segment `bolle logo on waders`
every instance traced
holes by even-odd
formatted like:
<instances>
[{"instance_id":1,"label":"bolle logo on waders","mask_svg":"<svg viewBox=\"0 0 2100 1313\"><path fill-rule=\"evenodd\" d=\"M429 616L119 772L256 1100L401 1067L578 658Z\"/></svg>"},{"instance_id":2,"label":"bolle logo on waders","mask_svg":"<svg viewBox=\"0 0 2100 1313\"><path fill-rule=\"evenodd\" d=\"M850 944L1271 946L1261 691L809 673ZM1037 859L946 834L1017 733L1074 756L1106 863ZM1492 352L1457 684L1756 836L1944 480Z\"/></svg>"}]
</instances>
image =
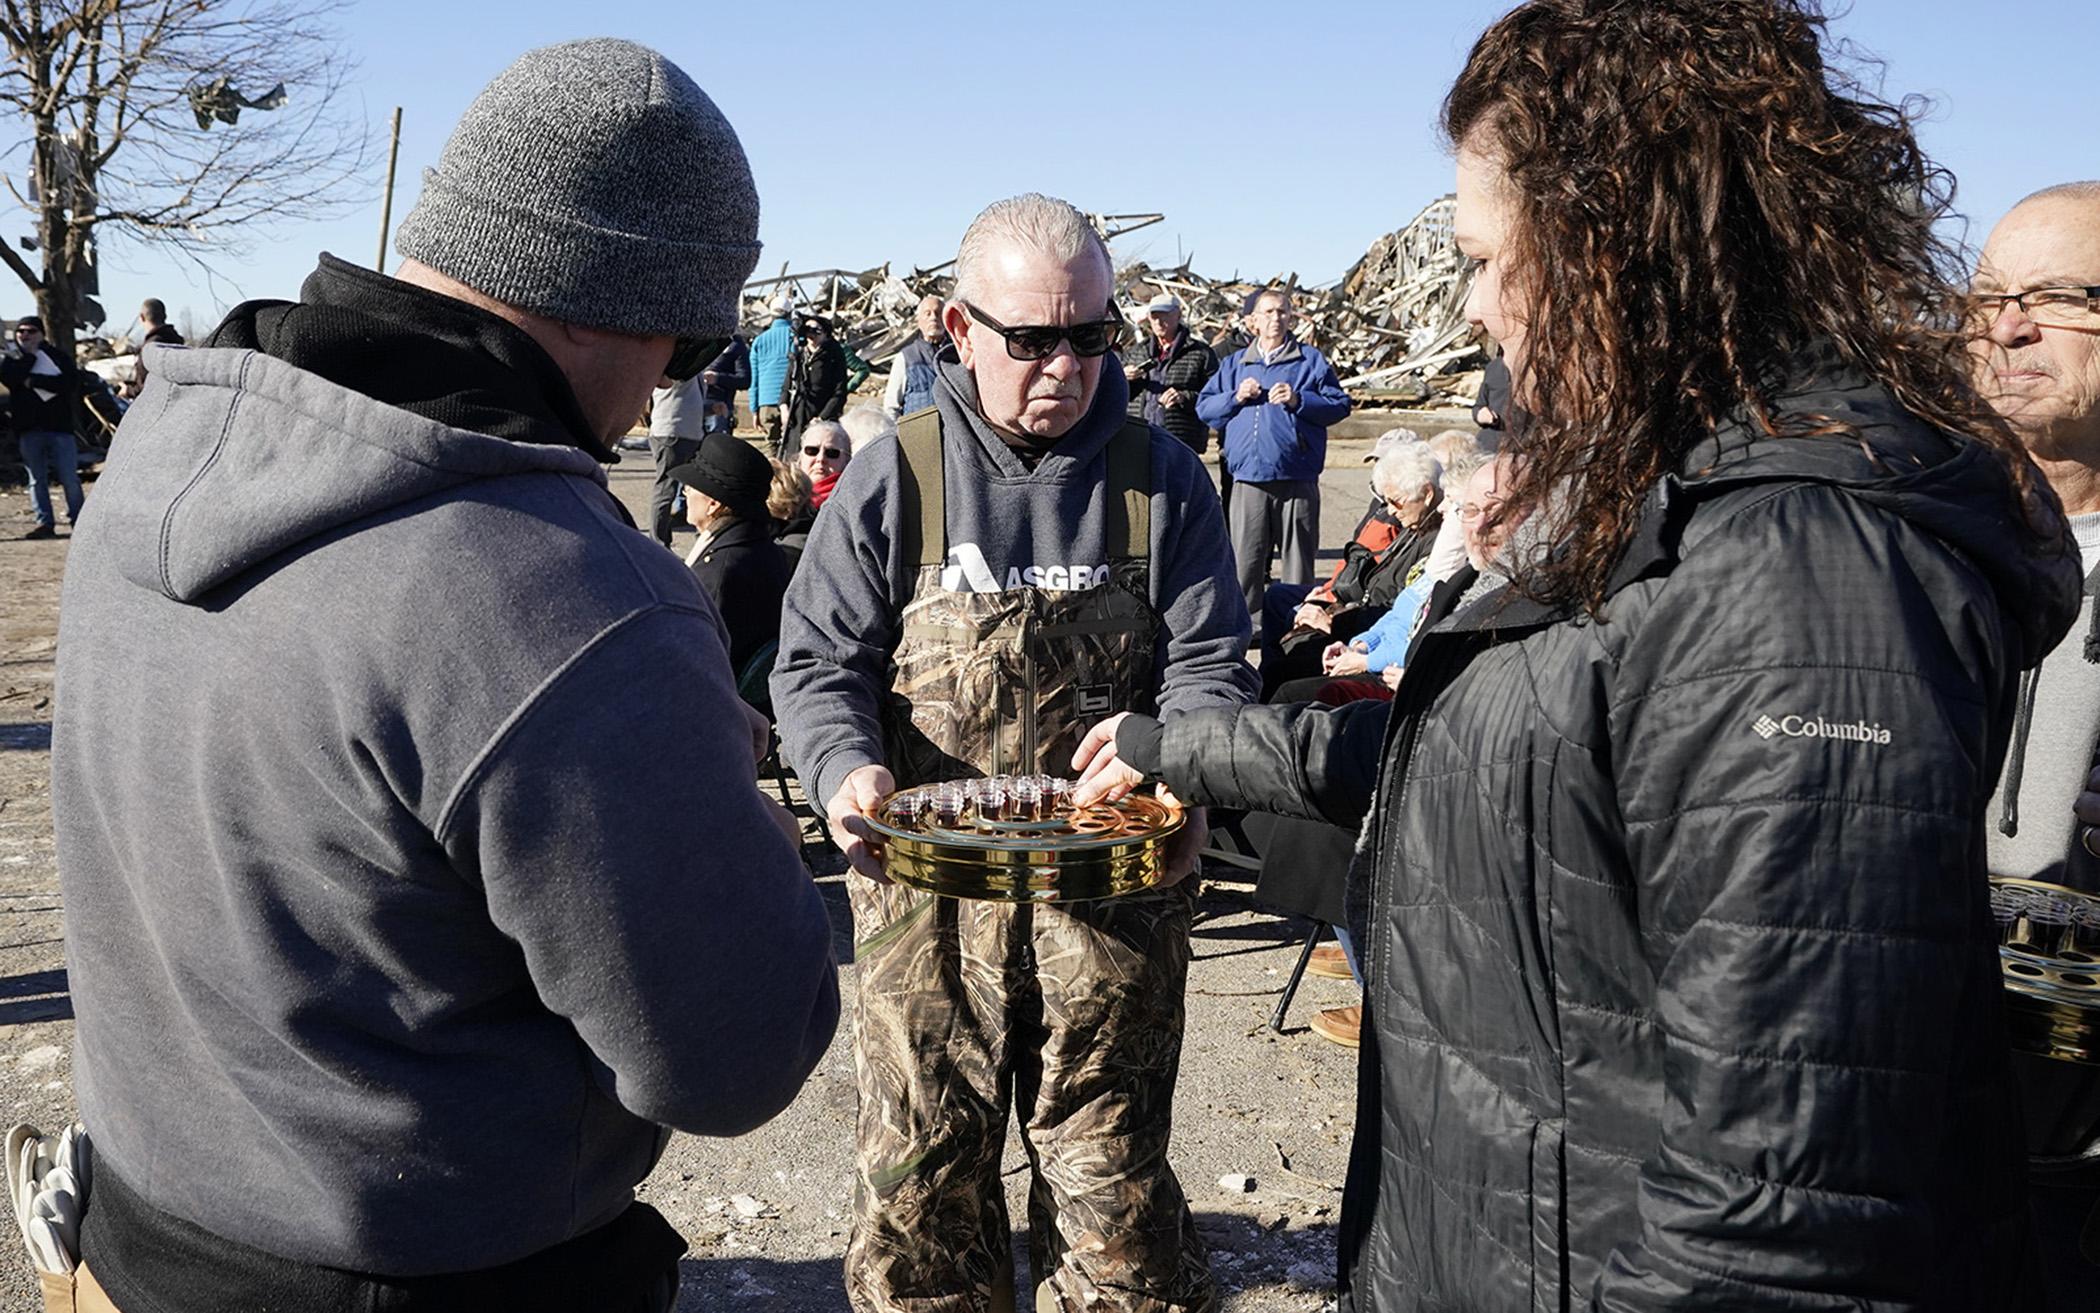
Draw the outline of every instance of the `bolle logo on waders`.
<instances>
[{"instance_id":1,"label":"bolle logo on waders","mask_svg":"<svg viewBox=\"0 0 2100 1313\"><path fill-rule=\"evenodd\" d=\"M1762 739L1769 740L1777 736L1796 738L1815 738L1863 743L1876 746L1889 744L1892 740L1891 732L1882 726L1861 721L1849 722L1830 722L1816 716L1787 715L1777 719L1762 714L1752 722L1751 729Z\"/></svg>"}]
</instances>

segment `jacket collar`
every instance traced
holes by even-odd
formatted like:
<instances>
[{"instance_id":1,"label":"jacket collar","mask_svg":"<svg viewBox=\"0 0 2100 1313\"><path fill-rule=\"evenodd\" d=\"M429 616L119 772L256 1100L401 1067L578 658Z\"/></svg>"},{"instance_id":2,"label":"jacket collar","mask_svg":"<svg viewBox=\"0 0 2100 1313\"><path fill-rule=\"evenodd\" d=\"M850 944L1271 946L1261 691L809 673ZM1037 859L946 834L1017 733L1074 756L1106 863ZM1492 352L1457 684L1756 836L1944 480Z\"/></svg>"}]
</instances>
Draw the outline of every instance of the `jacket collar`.
<instances>
[{"instance_id":1,"label":"jacket collar","mask_svg":"<svg viewBox=\"0 0 2100 1313\"><path fill-rule=\"evenodd\" d=\"M323 254L296 302L256 300L237 305L207 339L207 346L254 349L362 395L448 426L524 443L574 446L607 465L620 459L594 432L565 374L543 348L521 329L479 307Z\"/></svg>"},{"instance_id":2,"label":"jacket collar","mask_svg":"<svg viewBox=\"0 0 2100 1313\"><path fill-rule=\"evenodd\" d=\"M763 523L756 519L737 519L724 526L711 537L702 552L703 560L723 548L733 546L746 546L772 541L769 522Z\"/></svg>"},{"instance_id":3,"label":"jacket collar","mask_svg":"<svg viewBox=\"0 0 2100 1313\"><path fill-rule=\"evenodd\" d=\"M1304 354L1301 344L1295 340L1290 340L1285 344L1282 354L1278 356L1274 363L1280 364L1302 359ZM1249 344L1243 354L1243 361L1249 365L1259 366L1265 363L1264 353L1257 340Z\"/></svg>"},{"instance_id":4,"label":"jacket collar","mask_svg":"<svg viewBox=\"0 0 2100 1313\"><path fill-rule=\"evenodd\" d=\"M1090 410L1063 436L1034 450L1038 459L1032 469L1014 449L1016 443L992 428L982 415L973 373L961 364L951 344L943 348L938 358L940 378L935 390L935 404L941 412L944 441L959 438L966 430L975 441L976 450L996 475L1007 478L1052 480L1069 477L1098 456L1127 420L1128 385L1120 368L1102 368Z\"/></svg>"}]
</instances>

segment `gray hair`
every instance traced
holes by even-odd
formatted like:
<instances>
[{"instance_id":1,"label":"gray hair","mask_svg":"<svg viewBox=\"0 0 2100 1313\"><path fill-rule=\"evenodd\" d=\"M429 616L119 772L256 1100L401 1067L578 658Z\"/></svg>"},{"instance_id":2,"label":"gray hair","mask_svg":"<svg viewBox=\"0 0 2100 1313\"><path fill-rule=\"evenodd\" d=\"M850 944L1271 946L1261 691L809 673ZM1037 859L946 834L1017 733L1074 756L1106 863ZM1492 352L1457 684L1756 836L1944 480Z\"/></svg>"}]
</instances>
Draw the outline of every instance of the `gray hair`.
<instances>
[{"instance_id":1,"label":"gray hair","mask_svg":"<svg viewBox=\"0 0 2100 1313\"><path fill-rule=\"evenodd\" d=\"M1402 427L1396 427L1382 432L1374 442L1372 449L1365 459L1374 463L1383 456L1401 445L1409 443L1421 443L1425 440L1413 429Z\"/></svg>"},{"instance_id":2,"label":"gray hair","mask_svg":"<svg viewBox=\"0 0 2100 1313\"><path fill-rule=\"evenodd\" d=\"M1456 463L1466 456L1492 454L1489 444L1483 441L1482 431L1467 429L1452 429L1428 439L1429 448L1449 470Z\"/></svg>"},{"instance_id":3,"label":"gray hair","mask_svg":"<svg viewBox=\"0 0 2100 1313\"><path fill-rule=\"evenodd\" d=\"M1496 459L1494 454L1480 449L1476 446L1473 450L1454 453L1444 467L1444 485L1454 498L1461 495L1464 485L1476 474Z\"/></svg>"},{"instance_id":4,"label":"gray hair","mask_svg":"<svg viewBox=\"0 0 2100 1313\"><path fill-rule=\"evenodd\" d=\"M964 235L958 253L952 300L967 300L978 296L983 266L992 252L1010 245L1041 254L1062 263L1071 263L1090 251L1098 255L1112 283L1114 266L1104 241L1087 217L1066 201L1032 192L993 203L977 216Z\"/></svg>"},{"instance_id":5,"label":"gray hair","mask_svg":"<svg viewBox=\"0 0 2100 1313\"><path fill-rule=\"evenodd\" d=\"M883 438L895 436L895 421L878 406L864 403L845 412L841 420L835 425L847 438L849 454L857 454L867 446Z\"/></svg>"},{"instance_id":6,"label":"gray hair","mask_svg":"<svg viewBox=\"0 0 2100 1313\"><path fill-rule=\"evenodd\" d=\"M857 446L849 429L839 421L824 419L812 420L801 432L801 441L807 442L814 438L831 440L850 456Z\"/></svg>"},{"instance_id":7,"label":"gray hair","mask_svg":"<svg viewBox=\"0 0 2100 1313\"><path fill-rule=\"evenodd\" d=\"M2013 209L2017 209L2034 202L2056 200L2090 203L2100 203L2100 180L2081 180L2056 184L2033 193L2023 198Z\"/></svg>"},{"instance_id":8,"label":"gray hair","mask_svg":"<svg viewBox=\"0 0 2100 1313\"><path fill-rule=\"evenodd\" d=\"M1394 446L1378 459L1372 470L1372 484L1381 497L1394 498L1412 494L1424 488L1433 496L1442 489L1443 467L1425 444L1418 442L1404 442Z\"/></svg>"}]
</instances>

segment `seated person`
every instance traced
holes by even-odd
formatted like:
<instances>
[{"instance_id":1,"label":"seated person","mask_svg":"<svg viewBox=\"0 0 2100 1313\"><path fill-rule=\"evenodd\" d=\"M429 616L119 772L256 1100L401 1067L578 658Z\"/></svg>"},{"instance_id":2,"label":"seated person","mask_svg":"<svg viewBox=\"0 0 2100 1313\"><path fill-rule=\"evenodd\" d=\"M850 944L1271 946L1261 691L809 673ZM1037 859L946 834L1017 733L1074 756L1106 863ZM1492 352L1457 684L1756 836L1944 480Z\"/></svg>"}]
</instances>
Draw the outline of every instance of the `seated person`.
<instances>
[{"instance_id":1,"label":"seated person","mask_svg":"<svg viewBox=\"0 0 2100 1313\"><path fill-rule=\"evenodd\" d=\"M1386 614L1402 590L1422 572L1443 527L1442 490L1445 480L1441 465L1425 443L1410 441L1395 445L1373 466L1373 486L1397 532L1386 546L1374 552L1358 542L1351 544L1325 599L1314 593L1291 617L1291 628L1265 627L1264 634L1282 632L1281 640L1272 646L1265 641L1261 665L1264 699L1273 701L1281 685L1322 673L1323 651L1335 641L1346 641L1365 631Z\"/></svg>"},{"instance_id":2,"label":"seated person","mask_svg":"<svg viewBox=\"0 0 2100 1313\"><path fill-rule=\"evenodd\" d=\"M1367 631L1346 643L1332 643L1323 653L1323 672L1333 681L1359 677L1379 679L1386 690L1396 690L1400 671L1404 668L1405 657L1438 580L1426 571L1399 596L1391 610ZM1335 699L1316 693L1311 700L1331 702Z\"/></svg>"},{"instance_id":3,"label":"seated person","mask_svg":"<svg viewBox=\"0 0 2100 1313\"><path fill-rule=\"evenodd\" d=\"M773 536L788 560L791 573L799 564L815 516L811 482L807 474L795 466L769 458L773 473L767 501L767 512L772 522Z\"/></svg>"},{"instance_id":4,"label":"seated person","mask_svg":"<svg viewBox=\"0 0 2100 1313\"><path fill-rule=\"evenodd\" d=\"M723 432L707 434L693 458L669 472L687 491L688 517L699 538L686 561L721 613L727 633L731 668L741 677L753 654L778 639L783 598L791 574L787 559L772 537L766 502L773 482L773 464L753 446Z\"/></svg>"},{"instance_id":5,"label":"seated person","mask_svg":"<svg viewBox=\"0 0 2100 1313\"><path fill-rule=\"evenodd\" d=\"M799 454L792 463L810 480L812 510L820 508L829 497L851 459L853 447L851 435L845 426L837 420L817 420L806 426L801 435Z\"/></svg>"},{"instance_id":6,"label":"seated person","mask_svg":"<svg viewBox=\"0 0 2100 1313\"><path fill-rule=\"evenodd\" d=\"M1391 633L1378 636L1376 650L1353 653L1353 671L1345 677L1321 676L1285 683L1274 701L1310 701L1332 706L1372 698L1389 699L1398 688L1414 638L1480 595L1502 585L1501 547L1519 521L1484 529L1510 481L1507 461L1484 458L1465 479L1451 481L1459 491L1456 519L1463 527L1465 564L1447 578L1431 579L1426 572L1393 606ZM1345 927L1341 897L1356 838L1354 831L1326 823L1255 813L1248 816L1244 831L1264 857L1254 893L1259 902L1282 913L1312 916L1331 925L1337 945L1316 950L1310 966L1315 974L1363 980L1355 945ZM1315 1016L1311 1029L1322 1038L1353 1048L1360 1043L1361 1007L1354 1005L1323 1010ZM1345 644L1333 644L1327 652L1333 670L1339 670Z\"/></svg>"},{"instance_id":7,"label":"seated person","mask_svg":"<svg viewBox=\"0 0 2100 1313\"><path fill-rule=\"evenodd\" d=\"M1347 551L1327 580L1317 585L1273 582L1265 590L1261 620L1264 660L1293 627L1295 615L1309 605L1329 606L1335 601L1334 584L1349 564ZM1377 491L1374 476L1372 494L1368 506L1351 535L1351 541L1374 555L1384 551L1402 531L1385 500ZM1380 435L1366 459L1375 466L1379 459L1402 444L1421 441L1418 434L1408 428L1393 428Z\"/></svg>"}]
</instances>

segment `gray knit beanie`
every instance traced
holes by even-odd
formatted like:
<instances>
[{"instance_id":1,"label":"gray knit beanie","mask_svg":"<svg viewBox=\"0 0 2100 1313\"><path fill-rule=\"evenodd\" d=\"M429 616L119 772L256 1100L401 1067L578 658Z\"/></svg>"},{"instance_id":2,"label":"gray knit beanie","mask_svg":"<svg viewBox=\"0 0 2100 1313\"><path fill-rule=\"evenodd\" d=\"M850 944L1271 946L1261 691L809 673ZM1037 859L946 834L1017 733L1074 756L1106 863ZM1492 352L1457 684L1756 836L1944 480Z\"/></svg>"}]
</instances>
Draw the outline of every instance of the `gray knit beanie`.
<instances>
[{"instance_id":1,"label":"gray knit beanie","mask_svg":"<svg viewBox=\"0 0 2100 1313\"><path fill-rule=\"evenodd\" d=\"M656 51L625 40L600 38L530 50L490 83L473 102L447 142L437 168L425 171L423 193L397 230L396 250L500 302L560 321L643 335L723 335L736 328L741 287L758 260L759 203L748 163L734 129L686 74Z\"/></svg>"}]
</instances>

